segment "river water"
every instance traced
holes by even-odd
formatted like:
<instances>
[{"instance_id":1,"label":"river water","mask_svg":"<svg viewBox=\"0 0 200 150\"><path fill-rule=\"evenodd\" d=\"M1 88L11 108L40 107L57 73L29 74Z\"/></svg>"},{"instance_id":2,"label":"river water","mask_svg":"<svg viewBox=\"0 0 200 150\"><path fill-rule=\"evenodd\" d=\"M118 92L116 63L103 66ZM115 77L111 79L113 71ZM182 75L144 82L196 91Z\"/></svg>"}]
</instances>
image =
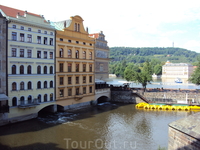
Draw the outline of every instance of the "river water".
<instances>
[{"instance_id":1,"label":"river water","mask_svg":"<svg viewBox=\"0 0 200 150\"><path fill-rule=\"evenodd\" d=\"M156 150L160 147L158 146L167 148L168 142L168 125L169 123L192 114L194 112L176 111L149 111L141 109L136 109L134 104L107 104L103 105L99 105L95 107L86 109L76 112L60 112L51 115L45 116L30 120L0 127L0 150L14 149L15 150L84 150L99 150L97 149L106 150Z\"/></svg>"}]
</instances>

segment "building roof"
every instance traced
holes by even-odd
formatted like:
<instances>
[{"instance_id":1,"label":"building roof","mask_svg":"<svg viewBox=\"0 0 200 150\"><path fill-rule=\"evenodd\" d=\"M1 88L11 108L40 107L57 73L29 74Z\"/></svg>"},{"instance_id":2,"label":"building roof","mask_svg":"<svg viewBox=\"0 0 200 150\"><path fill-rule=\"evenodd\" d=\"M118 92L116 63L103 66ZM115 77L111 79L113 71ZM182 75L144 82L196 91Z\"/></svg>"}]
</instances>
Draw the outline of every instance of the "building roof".
<instances>
[{"instance_id":1,"label":"building roof","mask_svg":"<svg viewBox=\"0 0 200 150\"><path fill-rule=\"evenodd\" d=\"M193 66L191 64L183 63L167 63L163 66Z\"/></svg>"},{"instance_id":2,"label":"building roof","mask_svg":"<svg viewBox=\"0 0 200 150\"><path fill-rule=\"evenodd\" d=\"M100 33L92 33L94 34L89 34L89 36L94 38L97 39L98 38Z\"/></svg>"},{"instance_id":3,"label":"building roof","mask_svg":"<svg viewBox=\"0 0 200 150\"><path fill-rule=\"evenodd\" d=\"M23 16L27 13L33 15L33 16L42 17L41 15L36 14L25 11L24 11L17 9L5 6L1 5L0 6L0 11L2 11L5 15L10 17L17 18L17 15Z\"/></svg>"},{"instance_id":4,"label":"building roof","mask_svg":"<svg viewBox=\"0 0 200 150\"><path fill-rule=\"evenodd\" d=\"M70 18L69 20L67 20L56 22L51 22L51 25L55 27L57 31L58 30L63 30L65 28L69 27L72 21Z\"/></svg>"}]
</instances>

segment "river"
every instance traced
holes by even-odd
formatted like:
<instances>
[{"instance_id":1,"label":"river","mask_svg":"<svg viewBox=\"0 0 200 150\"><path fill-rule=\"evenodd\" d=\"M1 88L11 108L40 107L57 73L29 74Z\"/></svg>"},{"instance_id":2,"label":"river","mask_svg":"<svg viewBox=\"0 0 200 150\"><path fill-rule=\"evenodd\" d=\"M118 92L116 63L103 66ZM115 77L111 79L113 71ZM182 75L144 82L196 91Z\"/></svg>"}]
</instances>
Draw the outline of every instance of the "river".
<instances>
[{"instance_id":1,"label":"river","mask_svg":"<svg viewBox=\"0 0 200 150\"><path fill-rule=\"evenodd\" d=\"M169 123L192 114L194 112L176 111L149 111L136 109L134 104L107 104L103 105L99 105L95 107L76 112L60 112L30 120L0 127L0 149L3 150L11 149L18 150L81 150L99 150L97 149L106 150L156 150L160 147L158 146L167 148L168 142L168 125Z\"/></svg>"}]
</instances>

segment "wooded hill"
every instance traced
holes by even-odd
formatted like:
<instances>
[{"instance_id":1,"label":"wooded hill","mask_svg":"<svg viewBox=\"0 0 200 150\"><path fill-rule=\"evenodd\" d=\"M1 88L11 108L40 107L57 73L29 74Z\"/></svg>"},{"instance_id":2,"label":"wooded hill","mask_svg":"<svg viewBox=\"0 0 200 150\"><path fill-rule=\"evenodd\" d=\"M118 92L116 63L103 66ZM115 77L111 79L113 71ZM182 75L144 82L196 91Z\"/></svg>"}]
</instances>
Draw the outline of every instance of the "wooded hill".
<instances>
[{"instance_id":1,"label":"wooded hill","mask_svg":"<svg viewBox=\"0 0 200 150\"><path fill-rule=\"evenodd\" d=\"M145 62L147 60L151 61L153 59L157 59L161 61L161 62L165 62L168 60L173 63L191 63L191 64L197 61L196 57L200 54L186 49L173 47L168 47L164 48L160 47L143 47L139 48L129 47L111 47L110 50L110 54L111 62L126 60L126 62L141 63Z\"/></svg>"}]
</instances>

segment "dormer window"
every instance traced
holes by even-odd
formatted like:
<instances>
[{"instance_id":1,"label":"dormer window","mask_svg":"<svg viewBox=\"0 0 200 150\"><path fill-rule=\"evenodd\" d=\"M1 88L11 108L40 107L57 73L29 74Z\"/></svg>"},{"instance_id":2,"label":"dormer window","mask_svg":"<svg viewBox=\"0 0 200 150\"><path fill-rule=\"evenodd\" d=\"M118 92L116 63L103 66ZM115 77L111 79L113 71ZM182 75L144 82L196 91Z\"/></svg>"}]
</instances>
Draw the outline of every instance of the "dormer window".
<instances>
[{"instance_id":1,"label":"dormer window","mask_svg":"<svg viewBox=\"0 0 200 150\"><path fill-rule=\"evenodd\" d=\"M74 31L80 32L80 24L75 23L74 26Z\"/></svg>"}]
</instances>

